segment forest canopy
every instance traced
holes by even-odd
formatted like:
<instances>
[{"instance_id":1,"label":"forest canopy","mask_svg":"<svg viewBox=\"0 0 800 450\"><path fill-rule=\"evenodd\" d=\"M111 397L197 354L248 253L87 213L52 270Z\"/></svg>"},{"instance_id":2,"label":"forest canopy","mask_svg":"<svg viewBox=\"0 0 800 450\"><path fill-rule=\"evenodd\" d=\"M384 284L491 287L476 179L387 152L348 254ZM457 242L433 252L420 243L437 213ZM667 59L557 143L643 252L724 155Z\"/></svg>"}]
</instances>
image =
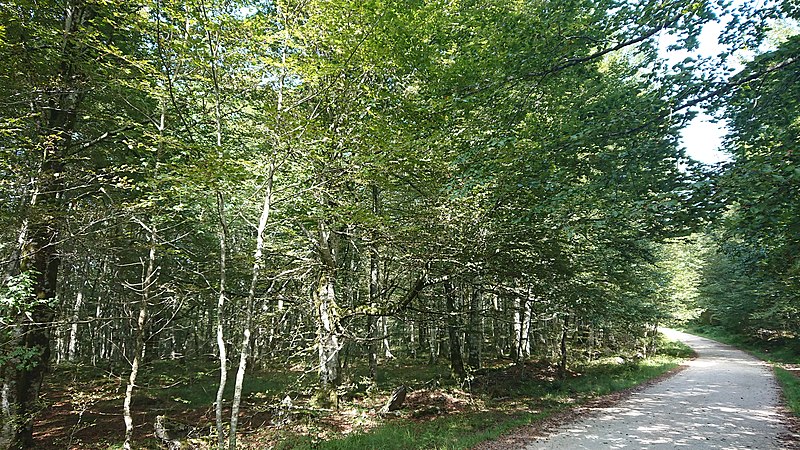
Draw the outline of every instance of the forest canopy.
<instances>
[{"instance_id":1,"label":"forest canopy","mask_svg":"<svg viewBox=\"0 0 800 450\"><path fill-rule=\"evenodd\" d=\"M80 363L125 372L125 448L132 448L132 399L138 377L154 360L217 359L221 384L215 405L219 447L235 448L242 380L252 368L300 366L318 378L315 402L335 407L348 375L349 360L364 359L373 378L393 352L436 361L442 348L454 377L462 381L492 358L522 361L535 355L557 358L561 367L597 347L645 350L656 326L668 320L677 303L661 258L664 242L709 230L715 241L702 304L722 321L744 330L797 331L800 221L798 133L798 38L789 36L732 75L725 61L740 49L758 49L776 25L798 18L795 2L660 1L576 0L554 1L234 0L11 1L0 7L0 322L3 403L0 448L31 448L43 379L54 365ZM717 107L732 129L726 144L732 162L712 170L692 160L680 144L680 131L701 107ZM721 55L667 62L659 43L668 38L675 49L695 50L703 25L728 16ZM236 385L234 398L223 399L224 386Z\"/></svg>"}]
</instances>

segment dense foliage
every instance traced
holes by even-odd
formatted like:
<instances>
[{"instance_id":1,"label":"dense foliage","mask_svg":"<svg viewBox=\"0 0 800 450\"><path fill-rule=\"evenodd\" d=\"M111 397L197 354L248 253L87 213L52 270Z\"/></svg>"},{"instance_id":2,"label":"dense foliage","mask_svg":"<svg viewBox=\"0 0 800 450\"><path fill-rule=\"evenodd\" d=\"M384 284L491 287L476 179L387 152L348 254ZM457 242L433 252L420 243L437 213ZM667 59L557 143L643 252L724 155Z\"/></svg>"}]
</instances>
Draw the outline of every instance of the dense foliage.
<instances>
[{"instance_id":1,"label":"dense foliage","mask_svg":"<svg viewBox=\"0 0 800 450\"><path fill-rule=\"evenodd\" d=\"M579 0L556 2L491 1L173 1L15 0L0 7L0 255L4 267L0 307L3 391L1 448L30 448L43 377L52 363L76 362L126 371L126 448L132 446L132 398L140 371L156 360L219 358L220 388L216 403L219 446L234 448L242 382L248 369L279 365L301 366L319 374L316 406L336 406L352 360L365 360L374 380L381 360L399 352L436 361L445 352L454 377L465 381L489 359L557 358L563 375L571 358L625 350L649 353L655 327L671 308L656 254L661 242L695 231L713 212L706 175L682 153L677 135L697 104L729 94L735 164L723 174L719 189L737 202L726 214L730 249L723 262L747 268L756 296L738 299L754 309L747 320L780 321L783 330L797 327L798 225L797 102L785 98L796 91L796 38L757 60L730 82L710 61L687 60L671 66L658 55L659 38L671 34L676 48L694 49L702 25L715 19L715 2L694 0L654 1ZM760 39L764 20L785 14L781 7L743 7L735 16L743 23L731 46ZM235 384L233 398L223 399L224 386ZM223 405L231 406L230 424L223 423ZM238 368L235 382L225 379L231 367Z\"/></svg>"},{"instance_id":2,"label":"dense foliage","mask_svg":"<svg viewBox=\"0 0 800 450\"><path fill-rule=\"evenodd\" d=\"M800 158L797 154L800 110L797 95L800 91L797 74L800 40L795 36L786 39L774 50L761 54L733 79L739 84L726 99L724 113L731 126L726 147L732 156L732 161L723 167L719 180L718 195L726 203L726 210L712 233L715 244L707 254L708 263L704 270L702 306L708 310L706 321L721 325L731 332L764 339L794 339L800 329L800 219Z\"/></svg>"}]
</instances>

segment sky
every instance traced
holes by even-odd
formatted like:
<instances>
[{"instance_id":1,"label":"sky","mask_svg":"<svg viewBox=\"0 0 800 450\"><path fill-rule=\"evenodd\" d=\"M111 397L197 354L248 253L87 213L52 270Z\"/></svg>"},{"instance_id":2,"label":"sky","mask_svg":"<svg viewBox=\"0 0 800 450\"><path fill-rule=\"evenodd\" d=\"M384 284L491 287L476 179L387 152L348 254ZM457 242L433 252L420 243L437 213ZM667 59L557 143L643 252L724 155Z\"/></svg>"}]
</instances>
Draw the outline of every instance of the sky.
<instances>
[{"instance_id":1,"label":"sky","mask_svg":"<svg viewBox=\"0 0 800 450\"><path fill-rule=\"evenodd\" d=\"M700 109L697 115L681 133L682 143L690 157L705 164L713 164L731 159L728 154L720 150L723 137L727 131L724 123L715 123L711 117ZM666 36L661 38L660 46L662 54L669 61L675 63L681 61L688 56L696 55L711 56L719 54L723 49L718 42L718 38L724 27L725 17L719 22L710 23L705 25L699 39L699 47L696 52L677 51L667 52L666 49L673 40ZM734 3L740 3L740 0Z\"/></svg>"},{"instance_id":2,"label":"sky","mask_svg":"<svg viewBox=\"0 0 800 450\"><path fill-rule=\"evenodd\" d=\"M697 115L682 132L682 144L686 148L687 154L696 160L706 164L714 164L718 162L730 160L730 155L721 150L721 145L727 130L724 122L715 122L705 111L699 110ZM716 56L725 49L717 42L731 16L723 11L717 11L720 21L706 24L699 38L699 49L691 54L685 51L666 52L666 48L675 40L665 35L660 36L660 47L662 56L672 63L676 63L689 56ZM736 56L729 59L729 67L737 71L744 69L744 63L754 56L754 52L737 52ZM728 7L733 10L744 4L754 0L733 0ZM789 26L795 33L800 32L800 26L795 22L788 23L784 26Z\"/></svg>"},{"instance_id":3,"label":"sky","mask_svg":"<svg viewBox=\"0 0 800 450\"><path fill-rule=\"evenodd\" d=\"M722 142L722 139L726 132L724 124L711 122L711 117L704 113L699 113L681 133L683 146L685 147L689 156L696 160L706 164L713 164L730 159L730 155L720 150Z\"/></svg>"}]
</instances>

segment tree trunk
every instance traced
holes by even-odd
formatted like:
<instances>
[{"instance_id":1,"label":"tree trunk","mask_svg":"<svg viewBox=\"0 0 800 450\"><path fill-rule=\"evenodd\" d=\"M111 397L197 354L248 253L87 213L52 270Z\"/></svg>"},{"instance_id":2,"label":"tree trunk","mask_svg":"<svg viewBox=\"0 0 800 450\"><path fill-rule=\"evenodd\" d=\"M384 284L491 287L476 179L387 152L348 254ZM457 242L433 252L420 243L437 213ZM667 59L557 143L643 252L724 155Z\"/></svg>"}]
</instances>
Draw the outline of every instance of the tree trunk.
<instances>
[{"instance_id":1,"label":"tree trunk","mask_svg":"<svg viewBox=\"0 0 800 450\"><path fill-rule=\"evenodd\" d=\"M131 370L124 400L123 409L125 428L125 441L123 447L126 450L131 450L131 445L134 425L131 410L131 404L133 392L138 374L145 347L144 337L151 291L150 289L155 282L156 271L155 266L156 244L157 235L155 225L151 224L149 232L150 234L150 245L148 259L146 266L143 270L141 288L141 297L135 332L135 342L131 366Z\"/></svg>"},{"instance_id":2,"label":"tree trunk","mask_svg":"<svg viewBox=\"0 0 800 450\"><path fill-rule=\"evenodd\" d=\"M522 316L520 334L520 357L523 359L527 359L531 356L530 339L531 317L531 304L530 297L529 295L523 300L522 307Z\"/></svg>"},{"instance_id":3,"label":"tree trunk","mask_svg":"<svg viewBox=\"0 0 800 450\"><path fill-rule=\"evenodd\" d=\"M428 338L429 330L423 318L416 323L416 328L418 336L418 348L419 352L423 352L424 348L428 345Z\"/></svg>"},{"instance_id":4,"label":"tree trunk","mask_svg":"<svg viewBox=\"0 0 800 450\"><path fill-rule=\"evenodd\" d=\"M563 325L560 342L560 356L559 372L562 379L566 376L568 353L567 355L567 339L569 327L569 315L564 315Z\"/></svg>"},{"instance_id":5,"label":"tree trunk","mask_svg":"<svg viewBox=\"0 0 800 450\"><path fill-rule=\"evenodd\" d=\"M453 376L459 380L463 380L466 376L466 371L464 366L461 348L458 316L458 312L456 308L456 295L454 287L451 281L447 279L444 283L446 305L446 309L448 316L448 329L450 356L451 369Z\"/></svg>"},{"instance_id":6,"label":"tree trunk","mask_svg":"<svg viewBox=\"0 0 800 450\"><path fill-rule=\"evenodd\" d=\"M521 341L522 333L522 315L520 298L514 294L512 301L513 316L512 325L512 358L515 363L519 363L522 359L522 339Z\"/></svg>"},{"instance_id":7,"label":"tree trunk","mask_svg":"<svg viewBox=\"0 0 800 450\"><path fill-rule=\"evenodd\" d=\"M382 345L384 356L387 360L395 358L391 351L389 339L388 319L385 315L380 318L381 329L382 335Z\"/></svg>"},{"instance_id":8,"label":"tree trunk","mask_svg":"<svg viewBox=\"0 0 800 450\"><path fill-rule=\"evenodd\" d=\"M494 346L494 354L500 356L504 354L505 346L504 340L505 338L505 333L503 333L503 322L504 322L500 316L500 307L499 296L494 292L491 296L492 317L491 320L491 339Z\"/></svg>"},{"instance_id":9,"label":"tree trunk","mask_svg":"<svg viewBox=\"0 0 800 450\"><path fill-rule=\"evenodd\" d=\"M368 354L369 372L370 379L375 383L377 380L377 361L378 341L379 337L377 323L378 325L378 320L377 316L372 314L367 317Z\"/></svg>"},{"instance_id":10,"label":"tree trunk","mask_svg":"<svg viewBox=\"0 0 800 450\"><path fill-rule=\"evenodd\" d=\"M370 314L367 319L368 353L370 379L375 383L377 378L378 327L378 317L376 313L381 302L381 276L380 269L381 265L380 256L377 246L377 235L373 232L372 241L369 246L370 256L369 299L370 303ZM381 213L379 190L376 185L372 185L371 188L373 214L378 215Z\"/></svg>"},{"instance_id":11,"label":"tree trunk","mask_svg":"<svg viewBox=\"0 0 800 450\"><path fill-rule=\"evenodd\" d=\"M243 326L243 335L238 368L235 383L231 411L229 437L229 450L236 450L236 436L242 389L249 353L253 310L253 306L257 284L263 265L264 233L271 211L273 182L276 168L274 161L270 166L263 205L256 235L256 247L254 255L254 263L252 269L250 287L245 306L245 318Z\"/></svg>"},{"instance_id":12,"label":"tree trunk","mask_svg":"<svg viewBox=\"0 0 800 450\"><path fill-rule=\"evenodd\" d=\"M415 321L411 320L408 327L409 345L410 345L409 352L411 358L416 360L417 356L417 345L416 338Z\"/></svg>"},{"instance_id":13,"label":"tree trunk","mask_svg":"<svg viewBox=\"0 0 800 450\"><path fill-rule=\"evenodd\" d=\"M84 281L79 289L72 309L71 324L69 336L67 360L70 362L74 362L76 358L78 337L78 324L80 316L80 312L83 302L84 289L86 285Z\"/></svg>"},{"instance_id":14,"label":"tree trunk","mask_svg":"<svg viewBox=\"0 0 800 450\"><path fill-rule=\"evenodd\" d=\"M473 371L481 368L481 355L483 336L481 328L481 323L482 293L479 287L475 287L472 291L470 298L469 318L466 344L468 361L469 366Z\"/></svg>"},{"instance_id":15,"label":"tree trunk","mask_svg":"<svg viewBox=\"0 0 800 450\"><path fill-rule=\"evenodd\" d=\"M155 260L158 228L151 218L149 228L142 221L138 221L142 228L149 233L150 239L148 262L143 272L141 290L141 302L136 323L134 348L130 375L123 406L124 420L126 428L124 450L130 450L133 430L133 421L130 408L132 399L132 395L141 362L146 355L146 325L149 311L148 307L151 300L151 287L155 284L156 273ZM157 128L159 137L157 145L156 159L156 174L163 146L163 136L166 126L166 119L167 107L166 100L162 98L160 104L160 118Z\"/></svg>"},{"instance_id":16,"label":"tree trunk","mask_svg":"<svg viewBox=\"0 0 800 450\"><path fill-rule=\"evenodd\" d=\"M434 323L430 323L429 328L430 330L428 338L429 350L429 356L428 365L435 365L437 361L438 355L438 329Z\"/></svg>"},{"instance_id":17,"label":"tree trunk","mask_svg":"<svg viewBox=\"0 0 800 450\"><path fill-rule=\"evenodd\" d=\"M30 308L13 318L6 344L10 350L25 355L25 361L3 364L2 411L3 425L1 429L0 448L29 448L33 446L33 419L38 410L40 390L45 373L49 371L51 351L50 323L54 320L54 305L60 262L58 245L62 219L61 203L64 186L64 170L63 159L72 142L77 114L84 92L75 85L81 82L74 60L75 47L79 45L75 37L87 18L87 9L72 1L68 0L65 7L62 48L59 62L54 62L58 68L53 78L54 85L42 90L43 98L37 106L39 110L37 151L41 158L30 203L31 210L35 212L27 225L24 218L21 229L18 272L12 269L13 275L31 276Z\"/></svg>"},{"instance_id":18,"label":"tree trunk","mask_svg":"<svg viewBox=\"0 0 800 450\"><path fill-rule=\"evenodd\" d=\"M338 318L334 280L331 274L324 270L319 274L318 285L315 295L315 302L317 317L318 363L318 367L320 390L317 395L317 400L321 406L329 406L336 407L338 403L336 388L339 382L339 355L340 345L338 333Z\"/></svg>"},{"instance_id":19,"label":"tree trunk","mask_svg":"<svg viewBox=\"0 0 800 450\"><path fill-rule=\"evenodd\" d=\"M223 395L227 382L227 359L226 344L224 338L224 332L223 321L225 309L226 293L226 273L227 241L228 237L227 228L224 211L225 206L224 199L222 192L217 191L217 209L220 225L218 238L220 251L219 260L219 267L220 273L218 303L217 301L215 326L219 360L220 374L215 406L216 426L218 437L218 447L220 450L225 447L225 438L223 416Z\"/></svg>"}]
</instances>

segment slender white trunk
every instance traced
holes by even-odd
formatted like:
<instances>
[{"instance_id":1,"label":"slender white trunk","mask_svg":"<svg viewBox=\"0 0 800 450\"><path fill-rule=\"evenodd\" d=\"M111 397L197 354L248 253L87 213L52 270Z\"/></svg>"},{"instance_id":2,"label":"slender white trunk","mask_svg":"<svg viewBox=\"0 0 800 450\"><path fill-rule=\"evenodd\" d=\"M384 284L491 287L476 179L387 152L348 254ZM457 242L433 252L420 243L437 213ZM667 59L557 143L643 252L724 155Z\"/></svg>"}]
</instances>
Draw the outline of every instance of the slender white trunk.
<instances>
[{"instance_id":1,"label":"slender white trunk","mask_svg":"<svg viewBox=\"0 0 800 450\"><path fill-rule=\"evenodd\" d=\"M522 320L520 334L520 354L523 359L530 357L531 352L530 349L530 342L529 338L531 321L531 306L530 297L523 300L522 310Z\"/></svg>"},{"instance_id":2,"label":"slender white trunk","mask_svg":"<svg viewBox=\"0 0 800 450\"><path fill-rule=\"evenodd\" d=\"M429 365L435 365L438 357L438 329L433 323L429 327L429 334L428 338L429 348Z\"/></svg>"},{"instance_id":3,"label":"slender white trunk","mask_svg":"<svg viewBox=\"0 0 800 450\"><path fill-rule=\"evenodd\" d=\"M410 353L413 359L416 359L417 353L416 345L417 347L415 332L415 324L412 320L409 324L409 329L408 333L410 341Z\"/></svg>"},{"instance_id":4,"label":"slender white trunk","mask_svg":"<svg viewBox=\"0 0 800 450\"><path fill-rule=\"evenodd\" d=\"M136 351L133 359L124 401L123 409L125 428L125 441L123 447L126 450L130 450L133 432L133 420L131 412L131 405L133 390L138 374L140 362L140 352ZM137 332L137 345L140 337Z\"/></svg>"},{"instance_id":5,"label":"slender white trunk","mask_svg":"<svg viewBox=\"0 0 800 450\"><path fill-rule=\"evenodd\" d=\"M224 309L226 297L226 265L227 243L227 225L224 214L224 201L223 194L217 191L217 205L220 224L219 247L220 245L220 270L219 293L216 315L216 337L219 354L220 376L219 384L216 399L216 425L218 436L218 445L219 449L223 449L225 445L225 439L223 417L223 395L227 382L227 356L223 325Z\"/></svg>"},{"instance_id":6,"label":"slender white trunk","mask_svg":"<svg viewBox=\"0 0 800 450\"><path fill-rule=\"evenodd\" d=\"M339 377L339 352L340 346L336 326L338 321L334 281L330 274L323 272L320 276L317 295L318 331L318 351L320 384L323 390L329 390L337 385Z\"/></svg>"},{"instance_id":7,"label":"slender white trunk","mask_svg":"<svg viewBox=\"0 0 800 450\"><path fill-rule=\"evenodd\" d=\"M249 354L254 297L257 284L263 264L264 234L271 210L272 200L272 186L275 168L273 163L269 171L263 205L256 236L256 249L254 255L254 262L251 274L251 282L245 307L245 317L239 363L234 388L234 394L231 407L229 450L236 450L236 436L242 389Z\"/></svg>"},{"instance_id":8,"label":"slender white trunk","mask_svg":"<svg viewBox=\"0 0 800 450\"><path fill-rule=\"evenodd\" d=\"M522 358L522 344L521 340L522 332L522 317L520 300L518 296L514 296L512 301L513 313L513 358L515 362L519 362Z\"/></svg>"},{"instance_id":9,"label":"slender white trunk","mask_svg":"<svg viewBox=\"0 0 800 450\"><path fill-rule=\"evenodd\" d=\"M138 374L144 350L144 334L145 326L148 314L148 304L150 300L150 288L154 284L155 280L156 230L154 225L151 225L150 235L150 244L148 260L142 276L142 291L139 311L136 324L135 337L135 345L133 355L132 364L125 396L123 408L125 428L125 441L123 447L126 450L130 450L133 433L133 420L131 412L131 404L133 392Z\"/></svg>"},{"instance_id":10,"label":"slender white trunk","mask_svg":"<svg viewBox=\"0 0 800 450\"><path fill-rule=\"evenodd\" d=\"M389 340L388 325L388 320L386 316L382 316L380 321L381 323L381 329L383 338L382 341L384 356L387 359L393 359L394 355L392 354Z\"/></svg>"},{"instance_id":11,"label":"slender white trunk","mask_svg":"<svg viewBox=\"0 0 800 450\"><path fill-rule=\"evenodd\" d=\"M369 246L370 260L369 298L370 304L370 314L367 319L368 339L369 339L368 350L368 357L370 378L373 382L377 382L378 324L378 317L375 315L379 307L382 287L381 286L381 277L380 268L381 264L380 255L377 245L378 234L373 232L372 241ZM372 197L372 209L376 217L381 214L380 195L380 191L376 185L371 185Z\"/></svg>"},{"instance_id":12,"label":"slender white trunk","mask_svg":"<svg viewBox=\"0 0 800 450\"><path fill-rule=\"evenodd\" d=\"M83 288L85 287L85 283L77 293L75 302L72 311L71 324L68 347L68 361L72 362L76 359L78 326L79 316L83 301Z\"/></svg>"},{"instance_id":13,"label":"slender white trunk","mask_svg":"<svg viewBox=\"0 0 800 450\"><path fill-rule=\"evenodd\" d=\"M218 448L222 450L225 446L223 415L224 390L227 384L227 355L223 323L226 294L225 279L226 275L227 227L224 216L224 200L222 192L217 190L217 206L220 225L219 239L220 255L220 281L215 323L217 344L219 357L220 376L215 405L216 425L218 436ZM225 152L222 146L222 122L220 84L218 69L216 62L218 60L219 44L208 25L210 21L204 2L200 2L200 7L205 25L205 32L210 56L209 61L214 99L215 139L220 158L224 160ZM230 444L231 448L235 448L235 431L237 419L232 411ZM245 325L245 332L247 341L243 350L246 354L249 344L249 325ZM235 401L237 417L240 398ZM237 386L240 382L237 376ZM256 275L254 271L254 284ZM252 302L252 297L247 301Z\"/></svg>"},{"instance_id":14,"label":"slender white trunk","mask_svg":"<svg viewBox=\"0 0 800 450\"><path fill-rule=\"evenodd\" d=\"M123 408L125 427L126 427L124 449L130 450L133 431L133 420L130 409L133 391L145 349L144 335L152 286L155 282L156 272L155 261L157 237L157 228L151 219L149 228L142 222L138 222L150 234L150 242L148 260L142 276L141 295L141 301L135 331L135 345L132 363ZM156 175L161 154L163 133L165 129L166 119L166 101L162 98L161 103L160 119L158 127L159 137L156 158Z\"/></svg>"},{"instance_id":15,"label":"slender white trunk","mask_svg":"<svg viewBox=\"0 0 800 450\"><path fill-rule=\"evenodd\" d=\"M505 335L502 331L502 321L500 318L500 310L499 297L495 292L491 296L492 312L491 327L492 341L494 344L495 353L499 355L503 354L505 350L504 339L505 341ZM497 333L499 329L501 332Z\"/></svg>"}]
</instances>

